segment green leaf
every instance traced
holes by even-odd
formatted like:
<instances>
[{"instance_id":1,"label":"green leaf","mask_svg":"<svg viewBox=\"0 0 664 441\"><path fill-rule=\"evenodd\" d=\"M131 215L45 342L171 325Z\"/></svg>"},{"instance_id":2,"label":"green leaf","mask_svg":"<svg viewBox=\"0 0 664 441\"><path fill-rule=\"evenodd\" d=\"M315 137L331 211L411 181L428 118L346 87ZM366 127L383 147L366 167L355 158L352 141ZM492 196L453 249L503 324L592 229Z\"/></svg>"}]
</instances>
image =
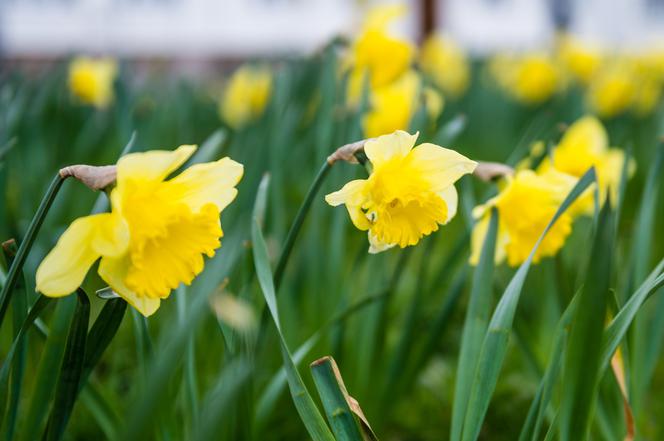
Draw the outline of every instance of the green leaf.
<instances>
[{"instance_id":1,"label":"green leaf","mask_svg":"<svg viewBox=\"0 0 664 441\"><path fill-rule=\"evenodd\" d=\"M529 256L519 268L505 290L494 312L484 339L469 401L463 429L462 440L467 441L475 440L479 435L483 420L493 394L506 352L515 313L519 301L522 288L531 265L534 255L545 236L556 221L589 186L596 181L595 169L591 167L579 180L558 209L549 223L540 236Z\"/></svg>"},{"instance_id":2,"label":"green leaf","mask_svg":"<svg viewBox=\"0 0 664 441\"><path fill-rule=\"evenodd\" d=\"M479 262L474 271L472 285L461 338L460 352L457 370L457 378L455 384L450 437L450 441L458 441L462 434L462 428L478 362L482 345L488 324L491 304L492 283L495 258L495 252L498 224L498 214L495 208L491 212L489 225L482 248Z\"/></svg>"},{"instance_id":3,"label":"green leaf","mask_svg":"<svg viewBox=\"0 0 664 441\"><path fill-rule=\"evenodd\" d=\"M331 357L327 356L313 362L310 366L314 380L317 389L327 416L328 421L337 441L362 441L362 436L359 429L348 402L348 394L335 361Z\"/></svg>"},{"instance_id":4,"label":"green leaf","mask_svg":"<svg viewBox=\"0 0 664 441\"><path fill-rule=\"evenodd\" d=\"M462 114L458 114L452 119L447 122L440 127L434 136L433 139L436 144L443 146L447 146L457 138L464 130L467 124L467 120L466 116Z\"/></svg>"},{"instance_id":5,"label":"green leaf","mask_svg":"<svg viewBox=\"0 0 664 441\"><path fill-rule=\"evenodd\" d=\"M267 249L257 218L253 219L252 226L252 235L254 262L260 287L276 328L280 343L283 361L292 397L297 410L309 434L314 441L325 440L335 440L322 417L303 381L292 358L282 334L275 293L275 287L270 267Z\"/></svg>"},{"instance_id":6,"label":"green leaf","mask_svg":"<svg viewBox=\"0 0 664 441\"><path fill-rule=\"evenodd\" d=\"M58 441L62 438L77 397L86 354L86 344L90 310L90 305L87 294L79 287L77 293L78 302L70 328L65 351L59 375L51 414L47 427L46 441Z\"/></svg>"},{"instance_id":7,"label":"green leaf","mask_svg":"<svg viewBox=\"0 0 664 441\"><path fill-rule=\"evenodd\" d=\"M227 132L223 129L218 129L209 136L196 151L189 161L188 165L191 165L213 161L219 158L224 142L227 137Z\"/></svg>"}]
</instances>

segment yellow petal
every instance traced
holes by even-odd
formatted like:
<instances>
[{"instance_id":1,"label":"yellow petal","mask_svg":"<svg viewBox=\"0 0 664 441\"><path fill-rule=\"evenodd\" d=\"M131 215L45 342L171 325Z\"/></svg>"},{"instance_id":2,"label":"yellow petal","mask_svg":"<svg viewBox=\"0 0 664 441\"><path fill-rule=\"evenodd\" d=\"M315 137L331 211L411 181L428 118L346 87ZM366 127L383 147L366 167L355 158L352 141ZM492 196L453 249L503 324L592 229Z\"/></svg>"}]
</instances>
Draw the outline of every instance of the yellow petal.
<instances>
[{"instance_id":1,"label":"yellow petal","mask_svg":"<svg viewBox=\"0 0 664 441\"><path fill-rule=\"evenodd\" d=\"M478 164L455 151L432 144L424 143L414 148L410 154L414 164L420 171L423 177L428 180L433 187L433 191L438 192L442 191L450 186L465 174L472 173Z\"/></svg>"},{"instance_id":2,"label":"yellow petal","mask_svg":"<svg viewBox=\"0 0 664 441\"><path fill-rule=\"evenodd\" d=\"M171 173L179 168L196 150L196 146L190 145L183 145L173 151L156 150L152 151L138 153L134 153L123 156L117 163L117 181L119 187L127 179L135 179L153 181L162 181Z\"/></svg>"},{"instance_id":3,"label":"yellow petal","mask_svg":"<svg viewBox=\"0 0 664 441\"><path fill-rule=\"evenodd\" d=\"M377 254L381 252L385 251L397 245L395 244L388 244L382 241L370 231L368 231L368 239L370 244L369 251L370 254Z\"/></svg>"},{"instance_id":4,"label":"yellow petal","mask_svg":"<svg viewBox=\"0 0 664 441\"><path fill-rule=\"evenodd\" d=\"M325 199L328 204L335 207L342 204L345 204L354 225L361 230L366 230L370 227L370 223L361 209L365 199L365 191L367 180L354 180L349 182L340 190L326 195Z\"/></svg>"},{"instance_id":5,"label":"yellow petal","mask_svg":"<svg viewBox=\"0 0 664 441\"><path fill-rule=\"evenodd\" d=\"M160 302L160 298L152 298L139 296L127 287L124 281L130 265L130 261L128 256L124 256L119 258L112 258L106 257L102 258L99 267L99 273L103 280L119 295L124 299L133 307L146 317L150 316L159 308Z\"/></svg>"},{"instance_id":6,"label":"yellow petal","mask_svg":"<svg viewBox=\"0 0 664 441\"><path fill-rule=\"evenodd\" d=\"M111 241L98 238L99 232L104 232L112 229L113 215L105 213L80 218L74 221L61 236L56 245L41 263L36 273L36 290L47 296L56 297L68 295L77 289L82 283L90 267L100 256L100 251L112 248Z\"/></svg>"},{"instance_id":7,"label":"yellow petal","mask_svg":"<svg viewBox=\"0 0 664 441\"><path fill-rule=\"evenodd\" d=\"M366 155L374 167L378 166L396 156L406 156L414 146L418 136L419 132L413 135L401 130L398 130L391 134L377 137L366 142L364 149Z\"/></svg>"},{"instance_id":8,"label":"yellow petal","mask_svg":"<svg viewBox=\"0 0 664 441\"><path fill-rule=\"evenodd\" d=\"M243 165L227 157L214 162L193 165L167 183L175 190L174 197L181 200L188 205L193 212L198 212L203 206L211 202L220 211L230 204L237 195L237 191L234 187L238 184L243 174Z\"/></svg>"},{"instance_id":9,"label":"yellow petal","mask_svg":"<svg viewBox=\"0 0 664 441\"><path fill-rule=\"evenodd\" d=\"M448 223L456 214L458 205L458 194L454 186L452 185L440 192L439 194L444 201L447 207L446 218L444 224Z\"/></svg>"}]
</instances>

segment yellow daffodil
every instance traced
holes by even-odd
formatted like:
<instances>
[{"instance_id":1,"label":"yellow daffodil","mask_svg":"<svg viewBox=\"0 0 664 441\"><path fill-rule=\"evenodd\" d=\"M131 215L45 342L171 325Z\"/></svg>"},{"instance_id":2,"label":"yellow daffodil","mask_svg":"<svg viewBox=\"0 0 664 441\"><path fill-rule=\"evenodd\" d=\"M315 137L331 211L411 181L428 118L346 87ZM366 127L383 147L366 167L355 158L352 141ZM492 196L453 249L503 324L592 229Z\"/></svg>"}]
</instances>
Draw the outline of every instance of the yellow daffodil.
<instances>
[{"instance_id":1,"label":"yellow daffodil","mask_svg":"<svg viewBox=\"0 0 664 441\"><path fill-rule=\"evenodd\" d=\"M100 58L78 57L73 60L69 66L68 80L69 88L73 95L86 104L90 104L98 108L105 108L113 101L113 84L117 74L117 64L115 60L110 58Z\"/></svg>"},{"instance_id":2,"label":"yellow daffodil","mask_svg":"<svg viewBox=\"0 0 664 441\"><path fill-rule=\"evenodd\" d=\"M225 122L234 129L239 129L262 115L269 100L272 88L272 73L267 67L246 65L239 68L232 75L227 85L220 103L220 113Z\"/></svg>"},{"instance_id":3,"label":"yellow daffodil","mask_svg":"<svg viewBox=\"0 0 664 441\"><path fill-rule=\"evenodd\" d=\"M441 94L435 89L431 87L426 87L422 90L422 94L424 101L425 108L428 116L431 121L436 121L443 111L444 110L445 102L443 95Z\"/></svg>"},{"instance_id":4,"label":"yellow daffodil","mask_svg":"<svg viewBox=\"0 0 664 441\"><path fill-rule=\"evenodd\" d=\"M499 221L495 260L498 264L507 259L509 266L516 266L525 261L540 236L576 180L569 176L561 173L555 174L539 175L530 170L519 170L513 177L509 175L505 186L500 193L485 204L477 207L473 210L473 215L478 220L473 230L471 240L471 264L477 264L488 228L491 208L495 207L498 211ZM538 263L541 258L554 255L560 250L571 231L572 215L566 212L556 222L545 237L534 256L533 261Z\"/></svg>"},{"instance_id":5,"label":"yellow daffodil","mask_svg":"<svg viewBox=\"0 0 664 441\"><path fill-rule=\"evenodd\" d=\"M469 81L470 71L468 61L466 55L460 47L451 39L440 35L433 35L427 39L423 45L420 56L420 64L424 73L428 75L434 82L444 93L453 97L457 97L463 94L467 88Z\"/></svg>"},{"instance_id":6,"label":"yellow daffodil","mask_svg":"<svg viewBox=\"0 0 664 441\"><path fill-rule=\"evenodd\" d=\"M633 103L637 92L636 78L632 67L625 61L617 61L597 71L599 72L592 78L587 91L587 100L590 106L598 115L608 118L616 116L628 110Z\"/></svg>"},{"instance_id":7,"label":"yellow daffodil","mask_svg":"<svg viewBox=\"0 0 664 441\"><path fill-rule=\"evenodd\" d=\"M374 137L391 133L397 130L407 130L416 108L420 91L420 80L418 74L411 70L389 85L373 90L370 96L370 111L365 115L363 123L366 137Z\"/></svg>"},{"instance_id":8,"label":"yellow daffodil","mask_svg":"<svg viewBox=\"0 0 664 441\"><path fill-rule=\"evenodd\" d=\"M543 53L533 53L520 56L499 55L490 64L490 71L499 84L513 97L522 103L530 105L539 104L551 98L563 86L563 78L557 65L551 57Z\"/></svg>"},{"instance_id":9,"label":"yellow daffodil","mask_svg":"<svg viewBox=\"0 0 664 441\"><path fill-rule=\"evenodd\" d=\"M235 187L243 173L243 166L227 157L211 163L193 165L171 179L166 179L194 153L196 146L182 146L174 151L153 151L125 155L117 164L117 184L110 194L112 212L83 217L74 221L62 235L54 248L41 263L36 274L36 290L50 297L61 297L69 294L81 285L90 267L101 257L98 272L102 279L118 294L145 316L153 315L164 298L181 283L189 284L204 269L203 255L213 257L223 235L218 214L237 196Z\"/></svg>"},{"instance_id":10,"label":"yellow daffodil","mask_svg":"<svg viewBox=\"0 0 664 441\"><path fill-rule=\"evenodd\" d=\"M602 60L602 55L600 49L594 46L578 40L570 35L561 35L558 39L557 44L558 56L566 68L572 75L576 79L583 84L587 84L600 67Z\"/></svg>"},{"instance_id":11,"label":"yellow daffodil","mask_svg":"<svg viewBox=\"0 0 664 441\"><path fill-rule=\"evenodd\" d=\"M550 158L545 158L538 168L538 173L544 173L551 168L579 179L590 167L595 167L600 191L600 200L604 200L606 193L610 187L614 200L616 198L625 158L624 152L617 148L609 148L608 134L599 120L591 116L585 116L576 121L568 128L557 146L553 149ZM578 208L582 211L587 213L592 212L594 204L591 196L580 198ZM628 170L630 174L634 172L635 164L631 160Z\"/></svg>"},{"instance_id":12,"label":"yellow daffodil","mask_svg":"<svg viewBox=\"0 0 664 441\"><path fill-rule=\"evenodd\" d=\"M440 224L446 224L456 214L458 197L454 184L460 177L473 171L477 164L457 152L427 143L414 147L418 134L411 135L403 131L396 132L367 141L363 149L373 168L369 178L350 181L340 190L326 196L327 203L333 206L345 204L352 221L357 228L368 232L371 253L377 253L397 245L401 248L417 244L421 238L437 230Z\"/></svg>"},{"instance_id":13,"label":"yellow daffodil","mask_svg":"<svg viewBox=\"0 0 664 441\"><path fill-rule=\"evenodd\" d=\"M410 69L415 50L411 43L392 35L388 32L388 25L395 19L405 14L406 8L402 5L389 5L376 8L370 11L359 35L352 45L346 64L350 69L348 92L348 101L353 104L357 103L362 95L362 90L365 76L368 76L370 89L383 87L396 80Z\"/></svg>"}]
</instances>

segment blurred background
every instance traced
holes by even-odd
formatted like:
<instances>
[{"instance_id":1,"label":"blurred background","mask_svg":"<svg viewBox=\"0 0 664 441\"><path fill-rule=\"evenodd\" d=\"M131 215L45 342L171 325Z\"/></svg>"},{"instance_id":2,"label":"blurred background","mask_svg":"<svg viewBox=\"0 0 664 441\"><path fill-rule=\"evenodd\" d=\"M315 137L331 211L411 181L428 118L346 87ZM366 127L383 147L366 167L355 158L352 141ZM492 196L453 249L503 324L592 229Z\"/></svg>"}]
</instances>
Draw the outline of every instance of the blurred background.
<instances>
[{"instance_id":1,"label":"blurred background","mask_svg":"<svg viewBox=\"0 0 664 441\"><path fill-rule=\"evenodd\" d=\"M358 28L368 6L381 3L355 0L3 0L0 6L0 53L7 59L50 59L82 52L142 58L162 57L191 60L232 59L312 52L339 34L350 34ZM474 54L484 54L497 49L530 48L551 42L557 29L565 29L587 40L623 47L635 47L664 41L664 0L613 0L609 3L601 0L412 0L400 2L409 6L412 14L398 25L404 35L416 40L435 29L441 29Z\"/></svg>"}]
</instances>

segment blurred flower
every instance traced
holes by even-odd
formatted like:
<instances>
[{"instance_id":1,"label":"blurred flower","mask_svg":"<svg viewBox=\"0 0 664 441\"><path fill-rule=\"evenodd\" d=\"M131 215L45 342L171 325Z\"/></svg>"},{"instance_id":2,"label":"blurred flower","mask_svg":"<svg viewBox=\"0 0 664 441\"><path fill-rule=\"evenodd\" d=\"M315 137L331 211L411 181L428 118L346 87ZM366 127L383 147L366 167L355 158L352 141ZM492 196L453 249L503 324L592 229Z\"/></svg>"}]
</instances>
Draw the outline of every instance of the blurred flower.
<instances>
[{"instance_id":1,"label":"blurred flower","mask_svg":"<svg viewBox=\"0 0 664 441\"><path fill-rule=\"evenodd\" d=\"M394 132L396 130L407 130L416 108L420 91L420 79L417 73L411 70L395 81L383 87L373 90L370 96L370 109L364 117L363 125L366 137L374 137Z\"/></svg>"},{"instance_id":2,"label":"blurred flower","mask_svg":"<svg viewBox=\"0 0 664 441\"><path fill-rule=\"evenodd\" d=\"M352 45L346 64L350 70L348 89L348 99L351 104L358 104L363 89L365 76L368 76L369 87L373 89L385 86L399 78L410 69L415 49L411 43L402 39L390 35L387 28L393 20L405 14L407 10L404 5L379 6L370 11L359 35Z\"/></svg>"},{"instance_id":3,"label":"blurred flower","mask_svg":"<svg viewBox=\"0 0 664 441\"><path fill-rule=\"evenodd\" d=\"M433 35L427 39L423 45L420 57L420 62L423 72L428 75L443 92L453 97L457 97L463 94L468 87L469 79L469 65L466 55L460 47L451 39L440 35Z\"/></svg>"},{"instance_id":4,"label":"blurred flower","mask_svg":"<svg viewBox=\"0 0 664 441\"><path fill-rule=\"evenodd\" d=\"M632 104L637 93L636 80L633 69L626 60L616 60L599 70L592 78L587 91L587 99L590 106L599 116L608 118L616 116L628 110Z\"/></svg>"},{"instance_id":5,"label":"blurred flower","mask_svg":"<svg viewBox=\"0 0 664 441\"><path fill-rule=\"evenodd\" d=\"M239 129L262 115L269 100L272 88L272 74L268 67L262 66L252 66L246 65L237 69L231 77L227 85L220 103L220 113L225 122L234 129Z\"/></svg>"},{"instance_id":6,"label":"blurred flower","mask_svg":"<svg viewBox=\"0 0 664 441\"><path fill-rule=\"evenodd\" d=\"M444 97L435 89L431 87L425 87L422 92L425 108L430 120L432 121L436 121L443 111L445 103Z\"/></svg>"},{"instance_id":7,"label":"blurred flower","mask_svg":"<svg viewBox=\"0 0 664 441\"><path fill-rule=\"evenodd\" d=\"M327 203L333 206L345 204L354 225L361 230L368 230L370 253L377 253L397 245L403 247L417 244L422 237L436 231L440 224L445 224L456 215L458 196L453 184L462 176L473 171L477 164L457 152L427 143L414 147L418 134L411 135L403 131L398 131L365 142L364 151L373 168L369 178L350 181L340 190L326 196Z\"/></svg>"},{"instance_id":8,"label":"blurred flower","mask_svg":"<svg viewBox=\"0 0 664 441\"><path fill-rule=\"evenodd\" d=\"M103 58L77 57L69 65L68 81L70 92L84 103L90 104L98 108L105 108L113 101L113 84L117 74L117 62L111 58Z\"/></svg>"},{"instance_id":9,"label":"blurred flower","mask_svg":"<svg viewBox=\"0 0 664 441\"><path fill-rule=\"evenodd\" d=\"M499 55L492 60L489 67L490 71L499 84L513 97L522 103L530 105L539 104L551 98L563 86L563 78L559 68L551 57L544 53L531 53L523 55Z\"/></svg>"},{"instance_id":10,"label":"blurred flower","mask_svg":"<svg viewBox=\"0 0 664 441\"><path fill-rule=\"evenodd\" d=\"M101 257L98 272L102 279L118 294L146 317L157 311L161 298L165 298L181 283L189 284L204 269L203 255L213 256L222 236L219 214L237 195L235 187L243 173L243 166L227 157L214 162L193 165L172 179L165 180L195 152L196 146L182 146L174 151L153 151L125 155L117 164L117 184L110 194L112 212L87 216L75 220L63 234L52 251L44 258L36 273L36 290L48 296L58 297L70 294L82 283L90 267Z\"/></svg>"},{"instance_id":11,"label":"blurred flower","mask_svg":"<svg viewBox=\"0 0 664 441\"><path fill-rule=\"evenodd\" d=\"M559 173L552 173L545 175L539 175L530 170L520 170L513 176L507 176L505 185L498 195L482 205L475 207L473 214L477 221L472 232L470 261L474 266L478 263L483 243L488 230L491 208L494 207L498 210L499 220L495 259L498 264L507 259L509 266L516 266L524 262L547 225L576 181L573 177ZM557 220L543 240L534 256L533 260L536 264L543 257L554 255L560 250L571 231L572 215L567 211Z\"/></svg>"},{"instance_id":12,"label":"blurred flower","mask_svg":"<svg viewBox=\"0 0 664 441\"><path fill-rule=\"evenodd\" d=\"M543 173L552 168L576 178L581 177L590 167L595 166L600 192L600 200L604 200L607 191L611 189L614 200L617 196L625 156L622 150L615 148L609 149L608 136L605 129L599 120L592 116L586 116L579 119L568 128L558 144L553 150L550 157L544 159L538 169L538 173ZM594 205L591 193L586 197L582 197L578 202L577 208L586 213L592 212ZM634 172L635 164L632 159L628 170L630 174Z\"/></svg>"},{"instance_id":13,"label":"blurred flower","mask_svg":"<svg viewBox=\"0 0 664 441\"><path fill-rule=\"evenodd\" d=\"M598 69L602 61L602 56L601 52L598 48L582 42L572 36L567 34L558 36L557 47L558 56L567 70L582 84L587 84Z\"/></svg>"}]
</instances>

